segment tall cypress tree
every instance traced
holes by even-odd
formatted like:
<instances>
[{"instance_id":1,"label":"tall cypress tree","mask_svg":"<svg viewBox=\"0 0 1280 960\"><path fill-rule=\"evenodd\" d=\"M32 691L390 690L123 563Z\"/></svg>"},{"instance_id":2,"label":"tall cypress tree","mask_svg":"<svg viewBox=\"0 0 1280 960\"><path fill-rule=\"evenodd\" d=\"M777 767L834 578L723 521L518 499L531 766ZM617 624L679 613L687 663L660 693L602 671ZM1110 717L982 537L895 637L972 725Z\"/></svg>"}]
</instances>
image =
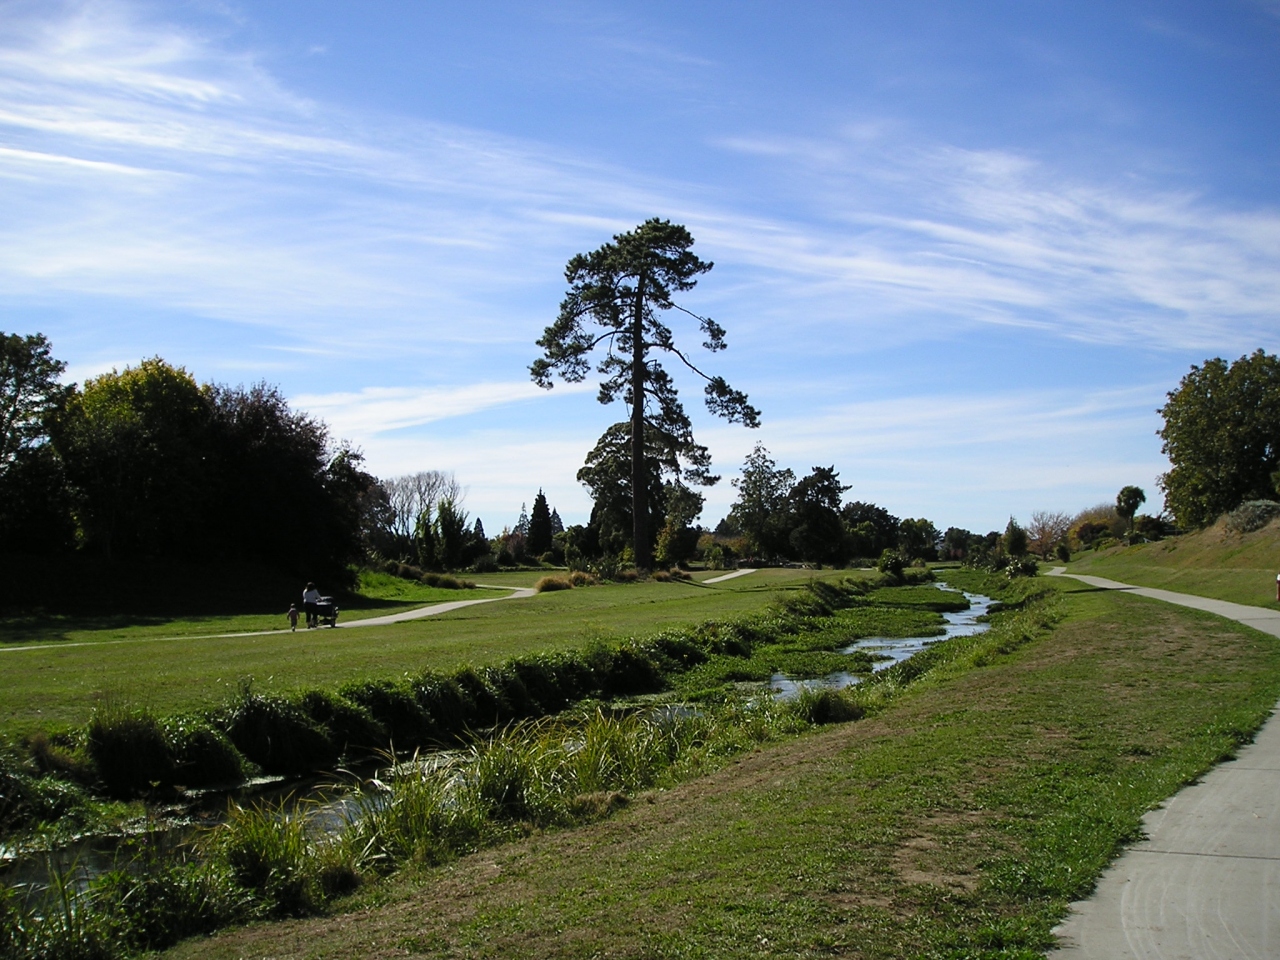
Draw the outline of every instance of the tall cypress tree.
<instances>
[{"instance_id":1,"label":"tall cypress tree","mask_svg":"<svg viewBox=\"0 0 1280 960\"><path fill-rule=\"evenodd\" d=\"M705 374L676 346L671 329L658 320L659 312L675 308L698 320L705 348L714 353L726 348L725 331L714 320L691 313L672 301L673 292L690 290L713 265L692 253L693 237L685 227L655 217L588 254L578 254L569 261L565 274L569 289L556 322L547 327L538 344L545 352L529 367L534 382L549 389L556 374L569 382L581 382L591 370L590 358L600 344L606 344L605 354L595 369L604 376L598 399L605 404L621 399L630 409L632 536L637 568L650 569L652 560L645 458L648 430L658 431L669 448L683 451L695 447L690 420L680 402L672 378L652 355L659 350L674 356L705 382L704 393L708 410L720 417L752 427L759 425L759 412L749 404L746 394L730 387L723 377ZM603 332L589 329L591 323Z\"/></svg>"},{"instance_id":2,"label":"tall cypress tree","mask_svg":"<svg viewBox=\"0 0 1280 960\"><path fill-rule=\"evenodd\" d=\"M535 498L529 522L528 539L528 550L531 555L538 557L550 550L552 543L552 528L550 511L544 492L540 489Z\"/></svg>"}]
</instances>

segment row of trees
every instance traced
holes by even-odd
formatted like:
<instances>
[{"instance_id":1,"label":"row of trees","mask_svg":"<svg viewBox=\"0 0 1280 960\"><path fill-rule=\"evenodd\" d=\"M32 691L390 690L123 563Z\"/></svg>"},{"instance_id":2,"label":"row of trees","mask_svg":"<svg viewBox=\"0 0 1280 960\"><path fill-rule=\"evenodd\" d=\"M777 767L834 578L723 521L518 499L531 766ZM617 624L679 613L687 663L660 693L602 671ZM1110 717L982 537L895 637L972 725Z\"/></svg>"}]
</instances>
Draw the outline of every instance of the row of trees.
<instances>
[{"instance_id":1,"label":"row of trees","mask_svg":"<svg viewBox=\"0 0 1280 960\"><path fill-rule=\"evenodd\" d=\"M87 380L82 387L59 384L65 365L53 357L46 337L0 334L0 550L11 553L53 554L82 550L108 558L234 559L259 561L277 568L315 576L336 576L364 549L363 533L379 506L376 480L362 469L360 454L331 440L324 422L292 410L276 388L263 383L248 388L199 383L185 370L155 358Z\"/></svg>"},{"instance_id":2,"label":"row of trees","mask_svg":"<svg viewBox=\"0 0 1280 960\"><path fill-rule=\"evenodd\" d=\"M858 501L843 503L843 495L850 487L841 483L836 467L816 467L799 480L789 468L779 468L763 446L758 444L745 461L740 477L733 481L739 495L716 533L727 536L742 536L747 550L755 557L841 565L855 558L876 558L885 550L897 550L906 559L936 560L945 537L927 518L901 520L880 506Z\"/></svg>"}]
</instances>

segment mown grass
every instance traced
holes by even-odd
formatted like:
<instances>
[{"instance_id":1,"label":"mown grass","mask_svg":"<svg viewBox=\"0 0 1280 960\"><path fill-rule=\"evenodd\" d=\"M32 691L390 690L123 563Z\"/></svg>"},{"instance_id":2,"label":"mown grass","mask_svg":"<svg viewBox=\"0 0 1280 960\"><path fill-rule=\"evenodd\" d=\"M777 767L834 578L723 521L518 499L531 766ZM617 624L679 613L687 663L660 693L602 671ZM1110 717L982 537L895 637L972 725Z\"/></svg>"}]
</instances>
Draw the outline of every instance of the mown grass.
<instances>
[{"instance_id":1,"label":"mown grass","mask_svg":"<svg viewBox=\"0 0 1280 960\"><path fill-rule=\"evenodd\" d=\"M0 617L0 636L5 644L87 643L139 639L207 637L220 634L265 631L289 632L290 628L286 615L290 603L301 603L301 587L296 592L280 596L279 613L181 617L114 615L98 616L63 614L29 614ZM342 622L389 614L430 604L497 595L489 590L460 590L439 588L373 571L363 571L359 576L356 594L343 597L340 604Z\"/></svg>"},{"instance_id":2,"label":"mown grass","mask_svg":"<svg viewBox=\"0 0 1280 960\"><path fill-rule=\"evenodd\" d=\"M1100 576L1135 585L1161 588L1241 603L1279 609L1276 599L1276 577L1280 569L1280 525L1279 521L1251 533L1234 534L1219 524L1204 530L1154 543L1112 548L1098 553L1080 553L1068 566L1068 572Z\"/></svg>"},{"instance_id":3,"label":"mown grass","mask_svg":"<svg viewBox=\"0 0 1280 960\"><path fill-rule=\"evenodd\" d=\"M800 570L767 570L710 587L678 582L598 586L476 606L451 613L395 625L344 630L286 631L266 636L205 639L168 637L163 628L92 631L80 646L56 645L43 649L0 648L0 666L6 674L0 689L0 735L25 735L37 730L84 724L104 697L166 715L215 707L234 693L243 678L251 677L258 692L287 694L301 687L331 687L352 679L388 677L429 669L448 672L468 663L482 665L521 655L578 648L595 638L649 634L667 627L688 626L710 618L727 618L760 611L781 594L801 589L814 573ZM445 600L472 599L482 594L480 590L437 591Z\"/></svg>"},{"instance_id":4,"label":"mown grass","mask_svg":"<svg viewBox=\"0 0 1280 960\"><path fill-rule=\"evenodd\" d=\"M1050 930L1071 900L1084 895L1118 846L1138 835L1142 813L1245 743L1280 696L1280 642L1205 614L1140 598L1058 582L1061 599L1019 604L1047 583L1022 584L989 634L941 644L859 693L868 718L752 751L706 777L647 794L603 822L570 831L540 833L441 867L423 868L349 902L358 913L281 925L259 925L181 946L168 955L172 960L289 954L355 958L380 952L443 957L823 957L1035 958L1051 945Z\"/></svg>"}]
</instances>

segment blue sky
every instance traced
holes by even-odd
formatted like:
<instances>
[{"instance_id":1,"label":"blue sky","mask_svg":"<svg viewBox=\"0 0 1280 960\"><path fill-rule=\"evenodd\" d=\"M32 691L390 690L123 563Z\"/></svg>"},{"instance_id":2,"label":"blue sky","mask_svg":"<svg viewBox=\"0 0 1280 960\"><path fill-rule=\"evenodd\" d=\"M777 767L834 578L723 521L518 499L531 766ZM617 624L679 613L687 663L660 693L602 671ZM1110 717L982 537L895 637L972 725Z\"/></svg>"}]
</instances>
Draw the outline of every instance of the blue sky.
<instances>
[{"instance_id":1,"label":"blue sky","mask_svg":"<svg viewBox=\"0 0 1280 960\"><path fill-rule=\"evenodd\" d=\"M566 260L655 215L687 224L715 268L683 302L728 329L730 349L709 361L764 412L758 432L724 424L701 411L698 385L684 381L696 428L726 479L709 491L704 520L715 523L734 498L729 480L757 440L796 472L834 463L853 496L938 523L985 531L1038 509L1077 511L1137 482L1158 509L1160 403L1193 362L1280 347L1280 2L605 3L76 2L0 0L0 330L47 333L74 381L157 354L209 381L269 381L363 449L375 474L451 469L468 490L467 506L498 530L542 487L568 522L585 520L590 504L573 476L596 437L624 412L596 404L593 388L540 391L527 380L537 337L557 312Z\"/></svg>"}]
</instances>

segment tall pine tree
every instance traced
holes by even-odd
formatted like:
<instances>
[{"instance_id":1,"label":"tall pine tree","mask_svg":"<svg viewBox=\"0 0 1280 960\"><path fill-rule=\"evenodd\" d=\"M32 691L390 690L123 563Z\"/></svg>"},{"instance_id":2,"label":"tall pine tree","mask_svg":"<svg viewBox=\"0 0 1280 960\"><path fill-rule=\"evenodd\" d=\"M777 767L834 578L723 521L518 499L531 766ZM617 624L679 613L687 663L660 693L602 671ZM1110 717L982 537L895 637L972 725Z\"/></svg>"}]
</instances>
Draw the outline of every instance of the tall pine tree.
<instances>
[{"instance_id":1,"label":"tall pine tree","mask_svg":"<svg viewBox=\"0 0 1280 960\"><path fill-rule=\"evenodd\" d=\"M581 382L588 375L596 348L605 344L604 355L595 369L604 376L598 397L602 404L622 400L629 408L632 540L637 566L644 571L653 565L646 460L647 433L657 431L664 447L681 452L695 448L690 420L680 402L672 378L653 354L660 351L675 357L705 382L704 393L708 410L720 417L752 427L759 425L759 412L749 404L746 394L730 387L723 377L705 374L676 346L672 330L659 320L659 312L675 308L698 320L705 348L714 353L726 348L725 331L714 320L691 313L673 301L672 293L692 289L701 275L713 267L692 253L693 237L685 227L655 217L590 253L573 256L565 270L569 289L556 322L547 327L538 344L545 352L529 367L534 382L549 389L556 374L568 382Z\"/></svg>"}]
</instances>

